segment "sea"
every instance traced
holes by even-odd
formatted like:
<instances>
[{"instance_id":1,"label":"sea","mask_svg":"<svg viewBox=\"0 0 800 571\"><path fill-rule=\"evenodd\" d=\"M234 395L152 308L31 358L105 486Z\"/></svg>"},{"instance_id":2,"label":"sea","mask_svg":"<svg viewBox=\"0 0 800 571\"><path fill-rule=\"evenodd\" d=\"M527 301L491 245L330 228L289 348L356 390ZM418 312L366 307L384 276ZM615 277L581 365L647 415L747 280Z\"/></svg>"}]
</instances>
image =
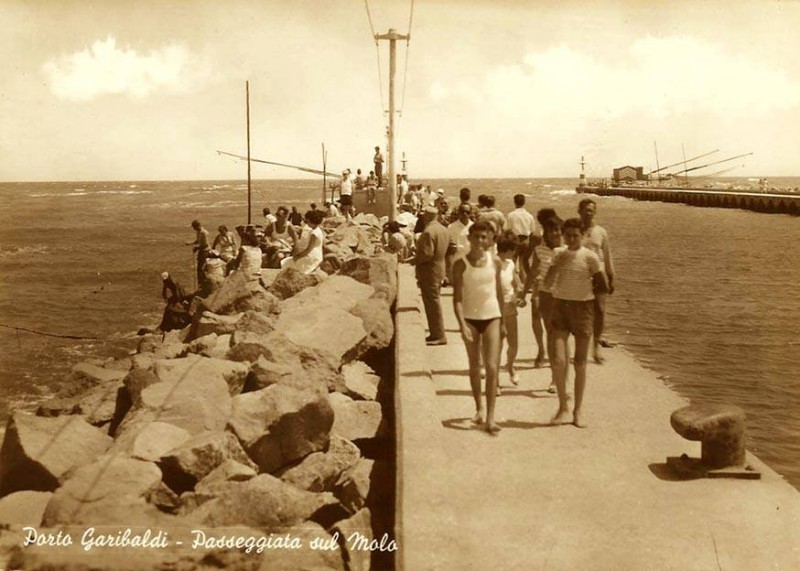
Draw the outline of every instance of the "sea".
<instances>
[{"instance_id":1,"label":"sea","mask_svg":"<svg viewBox=\"0 0 800 571\"><path fill-rule=\"evenodd\" d=\"M747 411L748 447L800 490L800 302L800 217L632 200L619 197L597 197L597 222L609 231L616 267L615 293L608 302L607 337L632 352L643 366L656 372L663 382L695 403L733 403ZM198 218L213 235L221 223L231 228L247 221L247 190L243 181L117 181L111 182L0 183L0 422L17 409L32 409L37 401L54 393L76 363L89 358L122 357L135 348L138 328L156 326L162 313L160 272L168 271L188 289L194 286L193 254L186 242L195 239L189 223ZM574 192L576 179L412 179L442 189L455 201L460 187L470 187L473 196L493 194L500 209L509 212L514 194L525 194L530 212L552 206L563 219L575 215L580 196ZM302 212L323 194L320 180L254 180L252 198L255 223L263 207L295 206ZM800 185L800 178L768 177L772 186L793 188ZM744 185L748 179L727 178L723 181Z\"/></svg>"}]
</instances>

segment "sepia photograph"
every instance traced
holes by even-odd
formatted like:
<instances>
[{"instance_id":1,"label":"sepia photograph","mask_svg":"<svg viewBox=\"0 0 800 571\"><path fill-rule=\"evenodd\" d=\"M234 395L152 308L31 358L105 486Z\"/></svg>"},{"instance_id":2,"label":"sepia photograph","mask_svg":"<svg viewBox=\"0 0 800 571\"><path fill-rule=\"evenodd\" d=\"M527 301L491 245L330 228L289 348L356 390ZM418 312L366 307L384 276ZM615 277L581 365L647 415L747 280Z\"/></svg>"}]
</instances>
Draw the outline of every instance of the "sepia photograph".
<instances>
[{"instance_id":1,"label":"sepia photograph","mask_svg":"<svg viewBox=\"0 0 800 571\"><path fill-rule=\"evenodd\" d=\"M191 571L717 570L800 570L800 50L800 1L509 0L0 0L0 323L0 571Z\"/></svg>"}]
</instances>

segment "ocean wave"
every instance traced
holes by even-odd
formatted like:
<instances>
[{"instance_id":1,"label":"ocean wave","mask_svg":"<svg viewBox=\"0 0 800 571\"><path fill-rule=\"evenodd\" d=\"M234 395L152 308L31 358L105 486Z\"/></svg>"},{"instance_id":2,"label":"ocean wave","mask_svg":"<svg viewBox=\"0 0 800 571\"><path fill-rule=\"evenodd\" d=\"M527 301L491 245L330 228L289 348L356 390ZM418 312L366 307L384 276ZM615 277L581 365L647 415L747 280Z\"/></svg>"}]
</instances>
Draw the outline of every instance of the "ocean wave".
<instances>
[{"instance_id":1,"label":"ocean wave","mask_svg":"<svg viewBox=\"0 0 800 571\"><path fill-rule=\"evenodd\" d=\"M576 194L575 190L569 189L558 189L560 190L555 190L548 192L552 196L569 196L574 195Z\"/></svg>"},{"instance_id":2,"label":"ocean wave","mask_svg":"<svg viewBox=\"0 0 800 571\"><path fill-rule=\"evenodd\" d=\"M26 246L18 247L14 246L6 248L0 247L0 260L8 260L18 256L27 256L48 253L49 249L46 245L37 245L35 246Z\"/></svg>"}]
</instances>

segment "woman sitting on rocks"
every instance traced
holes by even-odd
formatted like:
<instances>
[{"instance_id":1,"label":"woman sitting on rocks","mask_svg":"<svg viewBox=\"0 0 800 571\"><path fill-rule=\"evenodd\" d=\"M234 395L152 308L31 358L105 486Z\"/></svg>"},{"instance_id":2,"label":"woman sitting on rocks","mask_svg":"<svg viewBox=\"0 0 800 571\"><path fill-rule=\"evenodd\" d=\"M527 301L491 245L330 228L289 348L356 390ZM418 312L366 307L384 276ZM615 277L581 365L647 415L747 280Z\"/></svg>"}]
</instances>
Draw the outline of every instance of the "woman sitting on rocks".
<instances>
[{"instance_id":1,"label":"woman sitting on rocks","mask_svg":"<svg viewBox=\"0 0 800 571\"><path fill-rule=\"evenodd\" d=\"M253 226L248 225L242 233L242 245L233 267L238 271L244 272L250 279L258 280L260 277L260 272L262 265L262 252L258 244L258 239Z\"/></svg>"},{"instance_id":2,"label":"woman sitting on rocks","mask_svg":"<svg viewBox=\"0 0 800 571\"><path fill-rule=\"evenodd\" d=\"M272 268L280 268L282 260L290 256L298 239L296 231L293 225L288 222L289 212L285 205L278 208L276 215L277 221L267 228L265 232L265 237L267 244L267 267Z\"/></svg>"},{"instance_id":3,"label":"woman sitting on rocks","mask_svg":"<svg viewBox=\"0 0 800 571\"><path fill-rule=\"evenodd\" d=\"M320 226L325 216L321 211L313 210L305 213L305 221L308 226L309 234L309 239L307 245L301 250L281 262L281 268L293 267L306 274L313 273L318 267L323 259L323 247L325 236L324 232Z\"/></svg>"}]
</instances>

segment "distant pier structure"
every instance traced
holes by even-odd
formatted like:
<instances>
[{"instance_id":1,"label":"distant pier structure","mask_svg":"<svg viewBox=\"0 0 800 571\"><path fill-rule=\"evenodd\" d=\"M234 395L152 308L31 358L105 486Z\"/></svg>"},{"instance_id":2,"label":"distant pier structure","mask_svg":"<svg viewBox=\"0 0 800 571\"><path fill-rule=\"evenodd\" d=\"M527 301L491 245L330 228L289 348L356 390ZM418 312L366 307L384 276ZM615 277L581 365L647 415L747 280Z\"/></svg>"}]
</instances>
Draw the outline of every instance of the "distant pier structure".
<instances>
[{"instance_id":1,"label":"distant pier structure","mask_svg":"<svg viewBox=\"0 0 800 571\"><path fill-rule=\"evenodd\" d=\"M636 186L587 185L584 180L575 190L579 193L588 193L603 196L621 196L638 200L677 203L703 207L734 208L766 213L774 213L800 215L800 193L771 193L706 189Z\"/></svg>"}]
</instances>

